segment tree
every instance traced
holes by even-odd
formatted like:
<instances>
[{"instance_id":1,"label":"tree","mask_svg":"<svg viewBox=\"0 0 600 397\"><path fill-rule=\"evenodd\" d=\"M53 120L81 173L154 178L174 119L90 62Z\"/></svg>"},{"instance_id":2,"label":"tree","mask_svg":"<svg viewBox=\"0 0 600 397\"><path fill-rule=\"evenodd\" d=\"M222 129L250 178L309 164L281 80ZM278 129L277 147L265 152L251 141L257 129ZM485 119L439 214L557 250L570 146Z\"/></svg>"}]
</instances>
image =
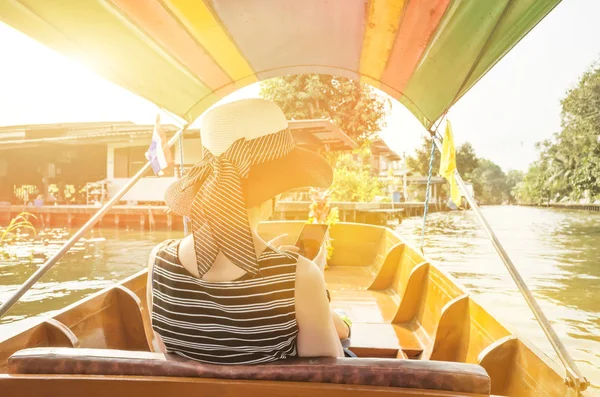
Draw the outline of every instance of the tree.
<instances>
[{"instance_id":1,"label":"tree","mask_svg":"<svg viewBox=\"0 0 600 397\"><path fill-rule=\"evenodd\" d=\"M524 172L517 170L509 170L506 176L507 192L509 196L509 200L512 202L516 201L515 194L517 186L523 181L524 177Z\"/></svg>"},{"instance_id":2,"label":"tree","mask_svg":"<svg viewBox=\"0 0 600 397\"><path fill-rule=\"evenodd\" d=\"M485 204L499 204L508 199L506 175L499 166L490 160L486 159L479 159L477 168L474 169L471 175L471 180L476 197Z\"/></svg>"},{"instance_id":3,"label":"tree","mask_svg":"<svg viewBox=\"0 0 600 397\"><path fill-rule=\"evenodd\" d=\"M331 188L333 201L360 202L370 202L377 196L385 195L383 183L380 179L376 178L371 175L371 166L354 155L345 153L338 157L336 167L334 167L334 180Z\"/></svg>"},{"instance_id":4,"label":"tree","mask_svg":"<svg viewBox=\"0 0 600 397\"><path fill-rule=\"evenodd\" d=\"M385 127L385 118L391 107L391 102L376 94L372 88L346 78L327 75L305 74L270 79L261 83L260 95L266 99L272 100L280 106L288 119L316 119L325 118L330 120L349 136L360 144L360 148L355 154L325 153L326 157L334 169L334 181L332 187L332 201L371 201L376 195L383 195L382 183L371 175L371 166L364 159L370 156L370 142L376 138L380 130Z\"/></svg>"},{"instance_id":5,"label":"tree","mask_svg":"<svg viewBox=\"0 0 600 397\"><path fill-rule=\"evenodd\" d=\"M422 146L416 150L415 154L407 158L407 166L414 172L424 176L428 175L431 152L431 140L427 138L424 138ZM461 174L466 179L468 179L473 170L478 166L478 159L471 144L467 142L460 146L456 151L456 162L457 168ZM440 158L440 152L435 148L433 167L433 175L439 175Z\"/></svg>"},{"instance_id":6,"label":"tree","mask_svg":"<svg viewBox=\"0 0 600 397\"><path fill-rule=\"evenodd\" d=\"M580 200L581 198L600 199L600 64L596 63L587 71L583 74L576 86L568 91L565 97L561 102L561 131L553 135L551 139L538 143L537 147L540 152L539 158L530 168L522 183L517 188L519 199L531 202L542 202L566 200Z\"/></svg>"},{"instance_id":7,"label":"tree","mask_svg":"<svg viewBox=\"0 0 600 397\"><path fill-rule=\"evenodd\" d=\"M360 143L364 141L373 139L385 125L385 118L391 107L391 102L376 94L373 89L356 81L341 77L326 75L303 74L274 78L261 83L260 96L276 102L282 109L288 119L312 119L327 118L337 125L340 129L352 138Z\"/></svg>"},{"instance_id":8,"label":"tree","mask_svg":"<svg viewBox=\"0 0 600 397\"><path fill-rule=\"evenodd\" d=\"M510 199L509 188L507 177L499 166L488 159L478 158L473 147L470 143L466 142L456 149L456 162L457 168L461 175L464 179L473 183L473 188L476 196L483 204L498 204ZM424 176L428 176L431 151L431 140L425 139L421 147L416 150L415 154L407 159L407 165L414 172ZM434 158L432 175L439 176L440 153L436 148ZM518 179L514 172L512 176Z\"/></svg>"},{"instance_id":9,"label":"tree","mask_svg":"<svg viewBox=\"0 0 600 397\"><path fill-rule=\"evenodd\" d=\"M457 149L456 154L456 162L457 168L461 174L465 179L469 179L473 171L477 168L479 164L479 160L476 155L474 149L470 143L466 142Z\"/></svg>"},{"instance_id":10,"label":"tree","mask_svg":"<svg viewBox=\"0 0 600 397\"><path fill-rule=\"evenodd\" d=\"M425 137L421 146L422 147L417 148L415 154L407 158L407 165L410 170L415 173L423 176L427 176L429 172L429 166L430 162L432 141ZM434 155L432 175L436 176L439 174L440 160L440 154L436 147L434 150Z\"/></svg>"},{"instance_id":11,"label":"tree","mask_svg":"<svg viewBox=\"0 0 600 397\"><path fill-rule=\"evenodd\" d=\"M550 199L550 192L546 185L546 181L548 178L546 171L546 166L540 161L536 161L530 166L521 183L517 184L514 190L514 195L518 202L529 204L540 204L547 203Z\"/></svg>"}]
</instances>

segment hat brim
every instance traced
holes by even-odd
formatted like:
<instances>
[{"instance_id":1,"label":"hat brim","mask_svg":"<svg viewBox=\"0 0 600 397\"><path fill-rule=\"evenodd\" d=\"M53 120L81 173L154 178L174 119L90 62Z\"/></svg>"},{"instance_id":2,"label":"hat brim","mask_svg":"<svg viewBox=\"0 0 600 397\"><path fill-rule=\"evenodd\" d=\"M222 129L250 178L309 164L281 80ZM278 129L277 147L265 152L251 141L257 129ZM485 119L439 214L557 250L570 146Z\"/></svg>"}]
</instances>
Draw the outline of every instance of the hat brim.
<instances>
[{"instance_id":1,"label":"hat brim","mask_svg":"<svg viewBox=\"0 0 600 397\"><path fill-rule=\"evenodd\" d=\"M327 161L317 153L296 146L289 154L281 158L253 166L249 173L248 178L242 180L242 187L248 208L258 205L280 194L293 189L312 187L326 188L330 186L333 180L333 170ZM183 191L180 187L183 180L179 179L166 190L165 201L172 211L181 216L189 216L194 199L201 186L192 186Z\"/></svg>"}]
</instances>

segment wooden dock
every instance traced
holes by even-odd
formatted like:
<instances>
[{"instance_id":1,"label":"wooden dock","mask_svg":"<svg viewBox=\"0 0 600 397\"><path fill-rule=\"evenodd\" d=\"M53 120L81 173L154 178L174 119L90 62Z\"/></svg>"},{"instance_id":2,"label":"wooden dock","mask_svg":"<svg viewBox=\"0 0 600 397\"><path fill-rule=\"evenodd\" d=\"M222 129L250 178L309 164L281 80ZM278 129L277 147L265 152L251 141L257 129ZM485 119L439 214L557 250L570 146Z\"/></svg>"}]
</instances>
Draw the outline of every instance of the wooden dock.
<instances>
[{"instance_id":1,"label":"wooden dock","mask_svg":"<svg viewBox=\"0 0 600 397\"><path fill-rule=\"evenodd\" d=\"M167 206L147 205L116 205L98 222L97 227L110 227L147 230L161 229L172 230L183 230L183 218L170 212ZM0 225L6 226L13 217L22 212L29 212L36 217L30 221L38 228L53 227L65 227L69 228L82 226L99 208L92 205L56 205L36 207L32 206L13 205L11 206L0 206ZM401 222L403 218L410 216L423 216L423 203L416 202L400 203L387 203L345 202L336 202L331 205L338 208L340 213L340 221L344 221L382 225ZM303 220L308 218L310 202L306 201L283 201L278 203L273 219L286 220ZM441 210L432 206L429 211Z\"/></svg>"},{"instance_id":2,"label":"wooden dock","mask_svg":"<svg viewBox=\"0 0 600 397\"><path fill-rule=\"evenodd\" d=\"M183 229L183 217L169 212L167 206L116 205L98 222L97 227L112 227L144 230L158 228L175 229ZM57 205L36 207L30 206L0 206L0 225L5 225L15 216L22 212L29 212L37 218L31 220L36 227L77 227L82 225L86 222L98 211L98 207L91 205Z\"/></svg>"}]
</instances>

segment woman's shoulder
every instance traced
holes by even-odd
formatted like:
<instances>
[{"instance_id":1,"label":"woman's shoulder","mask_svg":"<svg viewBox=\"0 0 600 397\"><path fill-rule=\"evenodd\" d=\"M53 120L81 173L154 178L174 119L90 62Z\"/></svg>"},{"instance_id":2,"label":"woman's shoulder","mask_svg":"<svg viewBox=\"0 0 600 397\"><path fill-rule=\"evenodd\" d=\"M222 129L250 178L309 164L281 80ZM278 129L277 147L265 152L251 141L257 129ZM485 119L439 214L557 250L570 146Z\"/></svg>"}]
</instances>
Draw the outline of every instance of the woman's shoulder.
<instances>
[{"instance_id":1,"label":"woman's shoulder","mask_svg":"<svg viewBox=\"0 0 600 397\"><path fill-rule=\"evenodd\" d=\"M154 246L150 253L149 258L149 266L151 266L155 261L157 257L160 257L166 254L177 256L177 246L181 240L173 239L168 239Z\"/></svg>"}]
</instances>

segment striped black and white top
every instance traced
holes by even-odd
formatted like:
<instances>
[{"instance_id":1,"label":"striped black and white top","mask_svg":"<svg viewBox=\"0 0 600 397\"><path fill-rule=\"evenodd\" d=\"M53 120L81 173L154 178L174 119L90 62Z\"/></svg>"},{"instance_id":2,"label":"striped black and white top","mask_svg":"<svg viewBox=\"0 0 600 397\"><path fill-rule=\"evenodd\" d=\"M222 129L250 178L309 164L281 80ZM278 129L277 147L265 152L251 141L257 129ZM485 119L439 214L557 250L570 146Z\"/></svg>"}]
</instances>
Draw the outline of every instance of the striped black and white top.
<instances>
[{"instance_id":1,"label":"striped black and white top","mask_svg":"<svg viewBox=\"0 0 600 397\"><path fill-rule=\"evenodd\" d=\"M255 277L248 275L232 282L207 282L192 276L180 263L177 252L180 240L172 240L164 243L157 253L152 274L153 301L152 316L152 328L160 335L168 351L192 359L213 364L259 364L287 358L297 355L297 341L298 329L296 320L294 292L297 256L292 253L281 252L268 247L258 259L260 273Z\"/></svg>"}]
</instances>

